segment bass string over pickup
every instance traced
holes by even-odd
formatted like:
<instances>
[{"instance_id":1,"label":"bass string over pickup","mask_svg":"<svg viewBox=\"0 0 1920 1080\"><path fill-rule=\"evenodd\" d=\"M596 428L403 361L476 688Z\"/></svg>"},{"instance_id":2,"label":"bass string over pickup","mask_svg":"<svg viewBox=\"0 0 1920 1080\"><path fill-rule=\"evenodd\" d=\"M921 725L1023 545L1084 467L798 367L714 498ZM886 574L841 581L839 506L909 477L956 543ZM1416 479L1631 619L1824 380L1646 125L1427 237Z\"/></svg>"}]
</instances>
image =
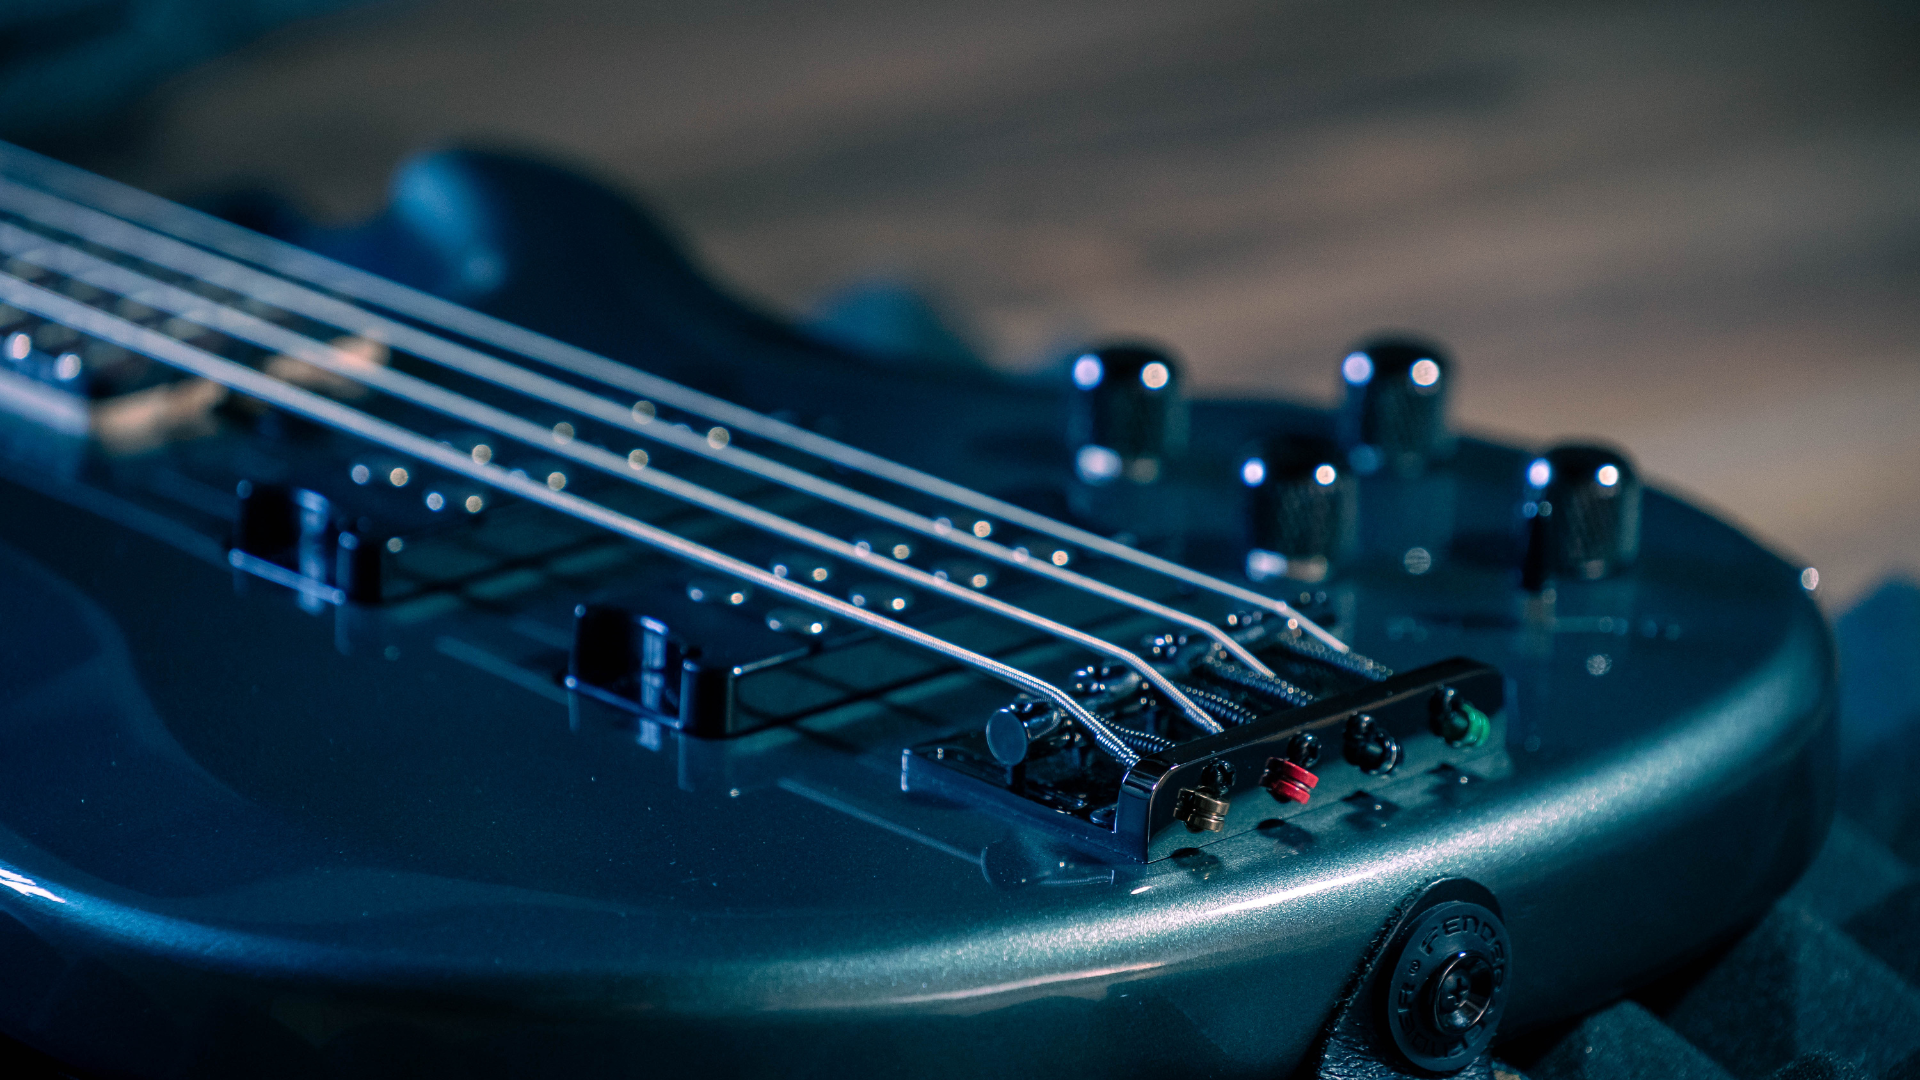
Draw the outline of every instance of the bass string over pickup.
<instances>
[{"instance_id":1,"label":"bass string over pickup","mask_svg":"<svg viewBox=\"0 0 1920 1080\"><path fill-rule=\"evenodd\" d=\"M1194 588L1281 615L1316 642L1313 649L1341 656L1349 651L1344 643L1280 600L928 475L607 360L503 324L285 245L276 245L217 223L180 220L180 209L155 199L144 206L146 223L202 237L211 247L245 251L247 260L278 272L269 273L129 222L123 192L117 218L51 193L0 177L0 211L17 215L31 230L0 224L0 251L33 258L93 290L139 291L144 302L181 301L179 294L111 260L100 260L62 241L58 232L178 275L218 284L221 292L400 351L431 365L716 461L1017 568L1186 625L1210 638L1256 672L1263 666L1232 637L1203 618L1064 568L1067 559L1034 559L1028 546L1009 548L989 541L993 517ZM807 456L820 464L871 476L900 488L991 515L969 529L953 529L950 518L930 518L734 445L730 427ZM565 370L607 388L648 394L631 407L339 298L342 294L414 316L468 338L502 345L519 357ZM363 360L283 338L275 347L296 361L370 387L393 391ZM258 332L260 320L198 294L188 293L182 310L230 335L239 328ZM683 424L657 423L657 402L721 423L702 435ZM572 441L575 425L561 422L550 433L559 445ZM29 158L0 164L30 174L37 163ZM330 295L300 284L302 278L326 281Z\"/></svg>"},{"instance_id":2,"label":"bass string over pickup","mask_svg":"<svg viewBox=\"0 0 1920 1080\"><path fill-rule=\"evenodd\" d=\"M992 577L929 571L913 564L913 532L1056 586L1181 626L1259 678L1272 670L1226 628L1165 601L1065 567L1079 560L1032 557L1030 546L1001 547L987 518L962 529L745 449L720 426L702 434L659 413L614 400L365 307L236 260L10 179L0 182L0 252L36 269L34 284L9 274L0 285L14 306L399 457L377 469L356 458L351 478L368 491L420 486L426 513L475 515L499 501L529 504L659 550L1009 682L1056 705L1118 765L1137 761L1142 738L1126 739L1054 682L901 620L914 591L1033 629L1129 669L1198 732L1213 734L1245 720L1237 705L1190 683L1177 683L1135 652L974 584ZM873 603L866 587L846 597L738 560L675 530L647 525L605 493L635 486L909 586ZM278 546L269 554L237 548L233 566L285 584L298 574L304 592L333 602L385 600L392 595L386 563L409 545L375 523L328 533L345 558L312 558L324 541L305 534L298 551ZM693 465L733 470L829 506L908 531L877 548L866 531L849 540L691 478ZM808 441L804 448L822 465L856 465L906 489L964 505L992 503L983 497ZM1155 578L1237 599L1246 591L1094 537L1083 549L1148 571ZM1345 647L1282 603L1255 597L1301 630L1296 652L1345 656ZM437 438L417 420L399 420L393 409L463 425L489 441L468 447ZM451 388L442 374L517 394L529 408L512 411ZM607 444L630 435L647 439L691 463L687 475L665 468L662 457ZM1008 524L1077 542L1074 528L1024 512L1000 516ZM120 298L172 317L159 328L131 321L109 307ZM407 363L370 363L345 340L371 341ZM712 401L673 391L654 395L673 408L716 410ZM513 468L503 448L517 445L556 464ZM316 377L359 390L324 395L311 388ZM744 426L778 445L783 428L751 422ZM573 418L551 423L530 417L535 410L560 410ZM300 487L326 505L332 493ZM431 485L416 478L431 474L451 478ZM221 354L230 345L245 354L237 360ZM252 366L263 355L288 362Z\"/></svg>"}]
</instances>

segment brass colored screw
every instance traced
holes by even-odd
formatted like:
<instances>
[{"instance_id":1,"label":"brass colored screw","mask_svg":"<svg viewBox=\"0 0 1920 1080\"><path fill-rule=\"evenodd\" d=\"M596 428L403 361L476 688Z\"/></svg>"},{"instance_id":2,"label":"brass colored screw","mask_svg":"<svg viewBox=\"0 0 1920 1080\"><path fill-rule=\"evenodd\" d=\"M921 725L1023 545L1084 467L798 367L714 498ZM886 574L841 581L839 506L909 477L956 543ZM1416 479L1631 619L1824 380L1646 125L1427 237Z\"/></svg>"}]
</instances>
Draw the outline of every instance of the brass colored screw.
<instances>
[{"instance_id":1,"label":"brass colored screw","mask_svg":"<svg viewBox=\"0 0 1920 1080\"><path fill-rule=\"evenodd\" d=\"M1174 814L1175 818L1186 823L1189 831L1197 833L1204 831L1217 832L1222 830L1230 804L1228 800L1217 798L1194 789L1183 789L1177 798Z\"/></svg>"}]
</instances>

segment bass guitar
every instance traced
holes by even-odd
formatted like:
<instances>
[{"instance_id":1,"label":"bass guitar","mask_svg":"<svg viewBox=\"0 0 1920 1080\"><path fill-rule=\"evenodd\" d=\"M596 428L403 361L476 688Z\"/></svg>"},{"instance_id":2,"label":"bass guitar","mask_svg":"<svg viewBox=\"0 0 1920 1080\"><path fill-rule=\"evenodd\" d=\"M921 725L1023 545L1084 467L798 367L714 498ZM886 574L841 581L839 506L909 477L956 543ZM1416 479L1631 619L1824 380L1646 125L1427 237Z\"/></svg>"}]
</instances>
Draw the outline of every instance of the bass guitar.
<instances>
[{"instance_id":1,"label":"bass guitar","mask_svg":"<svg viewBox=\"0 0 1920 1080\"><path fill-rule=\"evenodd\" d=\"M0 147L0 1030L83 1073L154 1076L595 1075L1488 1075L1498 1039L1592 1009L1740 932L1794 881L1824 837L1833 801L1831 644L1800 571L1700 508L1644 484L1628 456L1604 445L1515 448L1453 433L1445 409L1458 366L1414 336L1369 340L1328 361L1344 397L1333 411L1267 400L1189 400L1177 356L1150 343L1095 343L1039 378L865 354L744 307L704 280L640 209L595 183L517 158L449 151L408 164L381 219L323 231L261 198L195 211L11 147Z\"/></svg>"}]
</instances>

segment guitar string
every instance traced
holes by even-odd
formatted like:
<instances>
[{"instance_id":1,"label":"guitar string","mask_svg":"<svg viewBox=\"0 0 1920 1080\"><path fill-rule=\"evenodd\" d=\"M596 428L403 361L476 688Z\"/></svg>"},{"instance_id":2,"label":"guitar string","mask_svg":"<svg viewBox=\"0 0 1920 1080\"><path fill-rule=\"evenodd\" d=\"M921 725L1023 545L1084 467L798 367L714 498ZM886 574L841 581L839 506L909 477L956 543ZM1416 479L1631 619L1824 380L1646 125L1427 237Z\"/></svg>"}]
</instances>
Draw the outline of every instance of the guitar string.
<instances>
[{"instance_id":1,"label":"guitar string","mask_svg":"<svg viewBox=\"0 0 1920 1080\"><path fill-rule=\"evenodd\" d=\"M0 301L266 402L329 427L351 434L627 537L690 562L747 581L766 590L947 657L1050 701L1077 722L1110 757L1129 769L1141 759L1111 728L1059 687L1028 672L806 586L574 494L553 490L542 482L484 463L420 434L21 279L0 272Z\"/></svg>"},{"instance_id":2,"label":"guitar string","mask_svg":"<svg viewBox=\"0 0 1920 1080\"><path fill-rule=\"evenodd\" d=\"M536 449L564 456L627 482L637 484L966 604L1038 629L1129 666L1207 734L1218 734L1224 727L1180 688L1140 656L1108 641L791 520L650 466L636 469L629 457L572 439L556 442L551 429L386 366L359 363L339 348L16 227L0 221L0 252L81 282L314 365L410 403L508 437Z\"/></svg>"},{"instance_id":3,"label":"guitar string","mask_svg":"<svg viewBox=\"0 0 1920 1080\"><path fill-rule=\"evenodd\" d=\"M130 221L140 222L286 275L421 320L609 386L624 389L853 470L941 499L1291 619L1339 658L1350 652L1349 646L1285 602L911 468L581 349L109 180L0 141L0 162L8 172L31 179L49 192L63 190ZM1378 679L1377 665L1356 663L1339 665Z\"/></svg>"},{"instance_id":4,"label":"guitar string","mask_svg":"<svg viewBox=\"0 0 1920 1080\"><path fill-rule=\"evenodd\" d=\"M371 338L450 369L682 449L705 454L735 468L958 547L985 558L1154 615L1203 634L1245 666L1270 677L1274 672L1224 629L1203 618L1034 557L1028 551L990 542L967 531L732 445L715 446L699 434L641 416L626 406L531 372L503 360L457 346L413 328L403 327L337 300L305 292L287 282L73 204L54 205L0 179L0 204L21 216L97 244Z\"/></svg>"},{"instance_id":5,"label":"guitar string","mask_svg":"<svg viewBox=\"0 0 1920 1080\"><path fill-rule=\"evenodd\" d=\"M653 426L637 420L627 408L490 357L384 321L331 298L307 295L305 305L289 302L290 297L262 295L262 288L279 293L290 284L240 267L203 252L68 204L61 209L96 220L58 222L69 228L90 224L116 234L111 237L78 233L86 238L243 293L251 288L257 297L370 336L401 340L403 348L456 370L628 429L646 437L718 457L733 466L1000 562L1153 614L1207 635L1214 643L1253 671L1272 672L1226 631L1207 620L1033 558L1022 549L1010 549L952 528L947 521L930 519L807 473L730 446L711 447L696 434L668 425ZM1317 647L1304 651L1311 658L1373 675L1378 667L1355 656L1347 663ZM464 356L443 356L435 345Z\"/></svg>"}]
</instances>

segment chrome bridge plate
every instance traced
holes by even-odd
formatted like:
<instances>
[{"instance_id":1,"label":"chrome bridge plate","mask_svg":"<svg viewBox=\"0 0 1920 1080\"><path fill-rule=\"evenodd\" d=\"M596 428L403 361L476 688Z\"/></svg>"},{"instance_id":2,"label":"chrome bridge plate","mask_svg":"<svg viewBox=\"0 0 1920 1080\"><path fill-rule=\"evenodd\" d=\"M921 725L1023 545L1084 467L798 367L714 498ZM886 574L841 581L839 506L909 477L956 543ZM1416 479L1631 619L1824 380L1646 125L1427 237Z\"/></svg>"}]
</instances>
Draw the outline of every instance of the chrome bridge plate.
<instances>
[{"instance_id":1,"label":"chrome bridge plate","mask_svg":"<svg viewBox=\"0 0 1920 1080\"><path fill-rule=\"evenodd\" d=\"M1145 863L1262 827L1338 800L1351 800L1394 778L1451 766L1460 769L1504 749L1508 696L1503 675L1492 666L1466 659L1451 659L1390 677L1382 682L1261 717L1216 735L1194 739L1148 757L1124 771L1086 747L1011 767L997 764L979 730L920 744L903 751L902 788L973 803L1085 846ZM1307 767L1317 781L1306 787L1286 782L1299 774L1280 763L1300 758L1302 744L1320 751ZM1451 716L1477 714L1481 723L1448 723ZM1306 803L1289 796L1307 792Z\"/></svg>"}]
</instances>

